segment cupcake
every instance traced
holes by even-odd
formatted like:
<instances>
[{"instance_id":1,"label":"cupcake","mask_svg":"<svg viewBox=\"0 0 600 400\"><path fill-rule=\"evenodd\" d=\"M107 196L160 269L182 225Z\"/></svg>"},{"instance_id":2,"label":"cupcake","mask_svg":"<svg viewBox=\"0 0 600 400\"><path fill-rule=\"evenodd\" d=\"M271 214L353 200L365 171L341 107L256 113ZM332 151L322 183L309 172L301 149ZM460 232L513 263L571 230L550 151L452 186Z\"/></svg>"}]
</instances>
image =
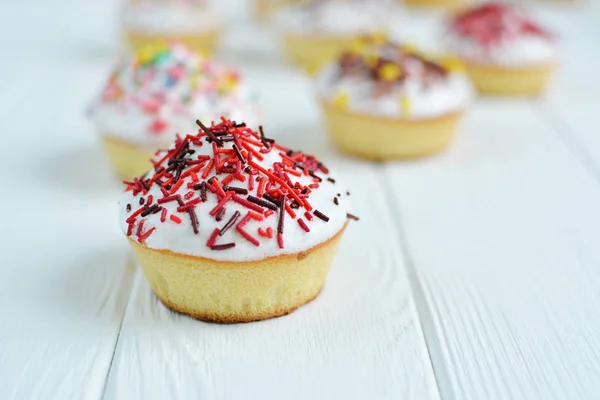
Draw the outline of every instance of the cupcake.
<instances>
[{"instance_id":1,"label":"cupcake","mask_svg":"<svg viewBox=\"0 0 600 400\"><path fill-rule=\"evenodd\" d=\"M105 148L117 174L125 180L146 172L151 168L149 160L158 149L168 148L177 133L189 132L194 127L193 120L198 117L208 121L218 119L223 115L236 120L246 120L250 123L257 123L261 116L255 94L246 87L237 71L219 65L192 52L180 45L168 46L150 46L141 50L134 56L123 60L115 70L101 94L93 103L90 109L90 117L100 133Z\"/></svg>"},{"instance_id":2,"label":"cupcake","mask_svg":"<svg viewBox=\"0 0 600 400\"><path fill-rule=\"evenodd\" d=\"M309 0L304 2L286 7L276 14L275 21L283 40L283 49L287 58L307 71L312 73L325 63L333 59L356 38L370 34L380 33L387 30L391 24L393 8L389 1L383 0L366 1L362 0Z\"/></svg>"},{"instance_id":3,"label":"cupcake","mask_svg":"<svg viewBox=\"0 0 600 400\"><path fill-rule=\"evenodd\" d=\"M225 323L249 322L288 314L319 295L348 220L356 217L348 214L348 194L323 164L312 156L285 148L265 136L261 127L260 135L242 123L235 123L223 118L220 123L206 126L199 121L199 133L179 136L170 150L158 153L153 161L154 167L149 173L126 183L127 188L120 202L120 223L155 294L169 308L201 320Z\"/></svg>"},{"instance_id":4,"label":"cupcake","mask_svg":"<svg viewBox=\"0 0 600 400\"><path fill-rule=\"evenodd\" d=\"M557 65L557 46L550 34L520 11L506 4L488 3L477 7L456 16L451 22L448 37L448 46L464 63L468 72L478 91L484 94L503 95L524 95L537 94L546 87Z\"/></svg>"},{"instance_id":5,"label":"cupcake","mask_svg":"<svg viewBox=\"0 0 600 400\"><path fill-rule=\"evenodd\" d=\"M178 41L203 54L211 54L215 49L219 35L219 20L214 11L207 0L129 0L125 4L122 14L123 31L126 43L134 51L152 43L164 41Z\"/></svg>"},{"instance_id":6,"label":"cupcake","mask_svg":"<svg viewBox=\"0 0 600 400\"><path fill-rule=\"evenodd\" d=\"M428 58L410 47L386 41L374 41L364 40L322 70L316 79L317 92L324 112L327 130L337 148L346 153L371 160L387 160L419 157L437 152L447 146L454 134L461 117L470 100L472 90L468 79L456 61L449 59L438 61Z\"/></svg>"}]
</instances>

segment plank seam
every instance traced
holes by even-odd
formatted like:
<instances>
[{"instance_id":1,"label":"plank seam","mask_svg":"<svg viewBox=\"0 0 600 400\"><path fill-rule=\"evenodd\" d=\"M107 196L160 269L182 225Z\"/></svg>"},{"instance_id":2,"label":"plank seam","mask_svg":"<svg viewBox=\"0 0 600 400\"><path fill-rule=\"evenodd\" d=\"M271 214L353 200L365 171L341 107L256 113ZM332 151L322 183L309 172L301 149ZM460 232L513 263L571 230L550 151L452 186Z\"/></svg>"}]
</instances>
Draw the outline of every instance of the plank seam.
<instances>
[{"instance_id":1,"label":"plank seam","mask_svg":"<svg viewBox=\"0 0 600 400\"><path fill-rule=\"evenodd\" d=\"M393 193L390 188L393 187L389 173L386 168L383 175L386 177L381 177L383 189L388 207L391 211L392 217L396 221L395 227L399 238L403 256L407 271L409 282L408 282L415 306L420 325L420 329L424 339L427 350L429 361L432 368L438 393L442 400L455 400L456 398L453 391L450 376L441 349L441 345L433 321L433 317L425 296L423 288L420 282L413 258L410 252L405 230L402 221L401 214L397 206L393 206L398 203Z\"/></svg>"},{"instance_id":2,"label":"plank seam","mask_svg":"<svg viewBox=\"0 0 600 400\"><path fill-rule=\"evenodd\" d=\"M111 358L102 390L101 399L106 399L106 393L110 376L115 358L124 322L130 306L132 302L132 297L136 291L136 283L139 277L139 271L138 269L133 277L134 281L132 285L130 285L130 291L128 296L126 306L122 315L117 334L115 341L113 350ZM135 263L134 259L132 254L130 254L126 262L125 268L128 268L130 265Z\"/></svg>"}]
</instances>

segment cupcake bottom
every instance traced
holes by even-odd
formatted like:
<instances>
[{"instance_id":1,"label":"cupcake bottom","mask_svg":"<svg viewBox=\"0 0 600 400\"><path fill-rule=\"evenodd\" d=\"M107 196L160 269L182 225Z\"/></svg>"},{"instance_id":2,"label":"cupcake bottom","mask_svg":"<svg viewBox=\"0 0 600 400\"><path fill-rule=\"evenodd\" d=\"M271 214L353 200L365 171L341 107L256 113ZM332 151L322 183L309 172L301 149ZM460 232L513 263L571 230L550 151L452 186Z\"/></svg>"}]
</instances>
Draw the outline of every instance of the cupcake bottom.
<instances>
[{"instance_id":1,"label":"cupcake bottom","mask_svg":"<svg viewBox=\"0 0 600 400\"><path fill-rule=\"evenodd\" d=\"M286 2L283 0L254 0L254 16L257 21L265 21Z\"/></svg>"},{"instance_id":2,"label":"cupcake bottom","mask_svg":"<svg viewBox=\"0 0 600 400\"><path fill-rule=\"evenodd\" d=\"M218 30L214 30L203 32L184 34L172 36L166 36L158 34L151 34L138 32L129 30L125 32L125 39L128 45L132 50L136 51L146 46L166 41L173 41L181 43L193 50L204 55L210 55L214 53L220 36Z\"/></svg>"},{"instance_id":3,"label":"cupcake bottom","mask_svg":"<svg viewBox=\"0 0 600 400\"><path fill-rule=\"evenodd\" d=\"M447 147L454 135L460 121L462 113L457 112L434 118L423 120L406 120L357 114L339 109L329 104L323 104L325 115L326 128L334 144L343 152L354 156L377 161L417 158L436 153Z\"/></svg>"},{"instance_id":4,"label":"cupcake bottom","mask_svg":"<svg viewBox=\"0 0 600 400\"><path fill-rule=\"evenodd\" d=\"M531 95L539 94L548 84L552 76L555 69L555 64L522 68L509 68L469 63L465 63L467 72L478 92L482 94L508 96Z\"/></svg>"},{"instance_id":5,"label":"cupcake bottom","mask_svg":"<svg viewBox=\"0 0 600 400\"><path fill-rule=\"evenodd\" d=\"M272 10L271 1L269 0L254 0L254 16L257 21L263 21L267 19L270 14Z\"/></svg>"},{"instance_id":6,"label":"cupcake bottom","mask_svg":"<svg viewBox=\"0 0 600 400\"><path fill-rule=\"evenodd\" d=\"M293 63L299 66L307 72L312 74L319 70L319 68L329 61L333 60L343 51L351 46L355 39L354 37L326 36L300 35L299 34L285 33L283 39L284 52L287 58Z\"/></svg>"},{"instance_id":7,"label":"cupcake bottom","mask_svg":"<svg viewBox=\"0 0 600 400\"><path fill-rule=\"evenodd\" d=\"M470 4L471 0L401 0L400 2L411 7L415 7L436 8L448 10L458 10Z\"/></svg>"},{"instance_id":8,"label":"cupcake bottom","mask_svg":"<svg viewBox=\"0 0 600 400\"><path fill-rule=\"evenodd\" d=\"M150 158L154 155L147 150L133 144L113 137L109 135L101 135L103 146L113 168L119 177L124 180L129 180L135 176L139 176L149 171L151 168Z\"/></svg>"},{"instance_id":9,"label":"cupcake bottom","mask_svg":"<svg viewBox=\"0 0 600 400\"><path fill-rule=\"evenodd\" d=\"M156 250L145 247L133 240L129 239L137 260L141 266L154 292L163 304L172 310L185 314L200 320L221 323L235 323L256 321L286 315L317 297L321 291L345 227L327 241L308 250L295 254L277 256L258 261L243 262L218 261L205 258L183 255L164 250Z\"/></svg>"}]
</instances>

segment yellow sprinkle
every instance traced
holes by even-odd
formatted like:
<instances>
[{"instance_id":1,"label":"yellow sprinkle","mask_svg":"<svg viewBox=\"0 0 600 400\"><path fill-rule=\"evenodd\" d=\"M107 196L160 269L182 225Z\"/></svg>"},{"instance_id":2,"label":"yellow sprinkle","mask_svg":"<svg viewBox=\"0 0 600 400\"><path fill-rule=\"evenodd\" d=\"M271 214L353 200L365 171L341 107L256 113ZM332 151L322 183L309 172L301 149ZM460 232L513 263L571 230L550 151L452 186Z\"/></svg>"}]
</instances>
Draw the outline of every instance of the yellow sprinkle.
<instances>
[{"instance_id":1,"label":"yellow sprinkle","mask_svg":"<svg viewBox=\"0 0 600 400\"><path fill-rule=\"evenodd\" d=\"M321 69L323 62L324 61L307 61L304 66L306 72L310 75L316 75L319 70Z\"/></svg>"},{"instance_id":2,"label":"yellow sprinkle","mask_svg":"<svg viewBox=\"0 0 600 400\"><path fill-rule=\"evenodd\" d=\"M152 61L163 52L168 51L168 45L166 41L160 40L147 45L141 48L137 53L137 60L142 64Z\"/></svg>"},{"instance_id":3,"label":"yellow sprinkle","mask_svg":"<svg viewBox=\"0 0 600 400\"><path fill-rule=\"evenodd\" d=\"M194 74L191 78L190 76L190 84L193 89L197 88L199 81L199 76L198 74Z\"/></svg>"},{"instance_id":4,"label":"yellow sprinkle","mask_svg":"<svg viewBox=\"0 0 600 400\"><path fill-rule=\"evenodd\" d=\"M350 46L350 52L354 54L362 54L365 49L366 45L364 41L360 39L355 39L357 40L353 40Z\"/></svg>"},{"instance_id":5,"label":"yellow sprinkle","mask_svg":"<svg viewBox=\"0 0 600 400\"><path fill-rule=\"evenodd\" d=\"M399 46L401 50L405 53L412 54L416 54L417 52L417 50L415 46L410 43L406 42L408 43L404 43Z\"/></svg>"},{"instance_id":6,"label":"yellow sprinkle","mask_svg":"<svg viewBox=\"0 0 600 400\"><path fill-rule=\"evenodd\" d=\"M154 59L154 58L156 54L155 48L152 46L146 46L142 48L137 52L137 59L139 63L144 64L149 62Z\"/></svg>"},{"instance_id":7,"label":"yellow sprinkle","mask_svg":"<svg viewBox=\"0 0 600 400\"><path fill-rule=\"evenodd\" d=\"M412 112L412 105L410 99L406 96L402 96L400 100L401 109L403 115L410 115Z\"/></svg>"},{"instance_id":8,"label":"yellow sprinkle","mask_svg":"<svg viewBox=\"0 0 600 400\"><path fill-rule=\"evenodd\" d=\"M237 83L237 81L236 77L232 75L229 75L224 78L223 86L222 88L226 91L232 91L235 87Z\"/></svg>"},{"instance_id":9,"label":"yellow sprinkle","mask_svg":"<svg viewBox=\"0 0 600 400\"><path fill-rule=\"evenodd\" d=\"M454 57L445 57L447 58L442 59L440 63L444 68L450 72L464 71L464 66L460 60Z\"/></svg>"},{"instance_id":10,"label":"yellow sprinkle","mask_svg":"<svg viewBox=\"0 0 600 400\"><path fill-rule=\"evenodd\" d=\"M334 103L338 108L342 109L346 109L348 105L349 101L349 95L348 93L343 91L339 91L334 98Z\"/></svg>"},{"instance_id":11,"label":"yellow sprinkle","mask_svg":"<svg viewBox=\"0 0 600 400\"><path fill-rule=\"evenodd\" d=\"M379 61L380 57L378 56L380 55L375 52L368 52L370 53L365 53L364 58L366 63L372 68L376 66Z\"/></svg>"},{"instance_id":12,"label":"yellow sprinkle","mask_svg":"<svg viewBox=\"0 0 600 400\"><path fill-rule=\"evenodd\" d=\"M397 64L393 63L386 63L380 68L379 72L379 76L385 81L392 81L396 80L400 77L402 72L401 69Z\"/></svg>"},{"instance_id":13,"label":"yellow sprinkle","mask_svg":"<svg viewBox=\"0 0 600 400\"><path fill-rule=\"evenodd\" d=\"M384 44L388 41L388 37L386 33L384 32L379 32L372 34L370 37L370 41L375 44L378 45Z\"/></svg>"}]
</instances>

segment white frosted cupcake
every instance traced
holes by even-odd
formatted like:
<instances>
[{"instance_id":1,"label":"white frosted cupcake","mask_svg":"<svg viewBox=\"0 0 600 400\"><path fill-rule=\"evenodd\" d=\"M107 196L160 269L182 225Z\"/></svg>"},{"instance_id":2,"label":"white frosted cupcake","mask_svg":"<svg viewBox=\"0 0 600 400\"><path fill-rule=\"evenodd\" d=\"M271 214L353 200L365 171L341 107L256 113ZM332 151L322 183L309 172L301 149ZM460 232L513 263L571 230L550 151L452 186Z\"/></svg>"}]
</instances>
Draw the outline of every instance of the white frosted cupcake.
<instances>
[{"instance_id":1,"label":"white frosted cupcake","mask_svg":"<svg viewBox=\"0 0 600 400\"><path fill-rule=\"evenodd\" d=\"M122 22L125 39L129 47L134 51L149 44L164 41L178 41L203 54L210 54L214 51L219 37L220 21L208 0L127 0L122 11Z\"/></svg>"},{"instance_id":2,"label":"white frosted cupcake","mask_svg":"<svg viewBox=\"0 0 600 400\"><path fill-rule=\"evenodd\" d=\"M387 0L309 0L296 5L284 7L275 16L276 24L283 39L283 48L286 55L291 61L310 72L314 72L325 63L333 59L356 38L377 33L386 32L392 23L395 9L392 2Z\"/></svg>"},{"instance_id":3,"label":"white frosted cupcake","mask_svg":"<svg viewBox=\"0 0 600 400\"><path fill-rule=\"evenodd\" d=\"M250 123L257 123L261 117L261 111L257 104L256 94L247 88L238 72L204 58L180 45L170 46L150 46L141 50L134 56L124 59L115 70L102 93L93 103L90 110L90 116L101 135L105 147L115 169L124 180L146 172L151 166L149 160L156 150L167 148L172 142L176 134L187 132L194 128L194 120L199 117L206 121L219 120L222 115L237 120L246 120Z\"/></svg>"},{"instance_id":4,"label":"white frosted cupcake","mask_svg":"<svg viewBox=\"0 0 600 400\"><path fill-rule=\"evenodd\" d=\"M487 3L457 15L451 22L447 40L449 49L462 59L477 89L483 94L510 95L519 95L536 94L546 87L552 74L557 67L558 49L556 43L548 32L530 19L523 11L506 4L498 3Z\"/></svg>"},{"instance_id":5,"label":"white frosted cupcake","mask_svg":"<svg viewBox=\"0 0 600 400\"><path fill-rule=\"evenodd\" d=\"M337 61L324 68L316 79L317 90L325 115L328 132L339 149L350 154L374 160L383 160L418 157L439 151L450 142L461 116L472 96L472 90L467 77L455 62L448 60L437 61L425 56L411 48L387 41L371 42L367 40L360 43L352 50L341 55Z\"/></svg>"},{"instance_id":6,"label":"white frosted cupcake","mask_svg":"<svg viewBox=\"0 0 600 400\"><path fill-rule=\"evenodd\" d=\"M282 146L245 126L224 119L220 124L206 126L197 121L201 128L197 133L184 135L167 151L159 153L153 161L155 168L146 175L126 183L127 188L120 202L120 223L157 297L169 308L203 320L228 323L253 321L287 314L316 297L320 292L348 219L355 219L348 211L348 192L315 157Z\"/></svg>"}]
</instances>

